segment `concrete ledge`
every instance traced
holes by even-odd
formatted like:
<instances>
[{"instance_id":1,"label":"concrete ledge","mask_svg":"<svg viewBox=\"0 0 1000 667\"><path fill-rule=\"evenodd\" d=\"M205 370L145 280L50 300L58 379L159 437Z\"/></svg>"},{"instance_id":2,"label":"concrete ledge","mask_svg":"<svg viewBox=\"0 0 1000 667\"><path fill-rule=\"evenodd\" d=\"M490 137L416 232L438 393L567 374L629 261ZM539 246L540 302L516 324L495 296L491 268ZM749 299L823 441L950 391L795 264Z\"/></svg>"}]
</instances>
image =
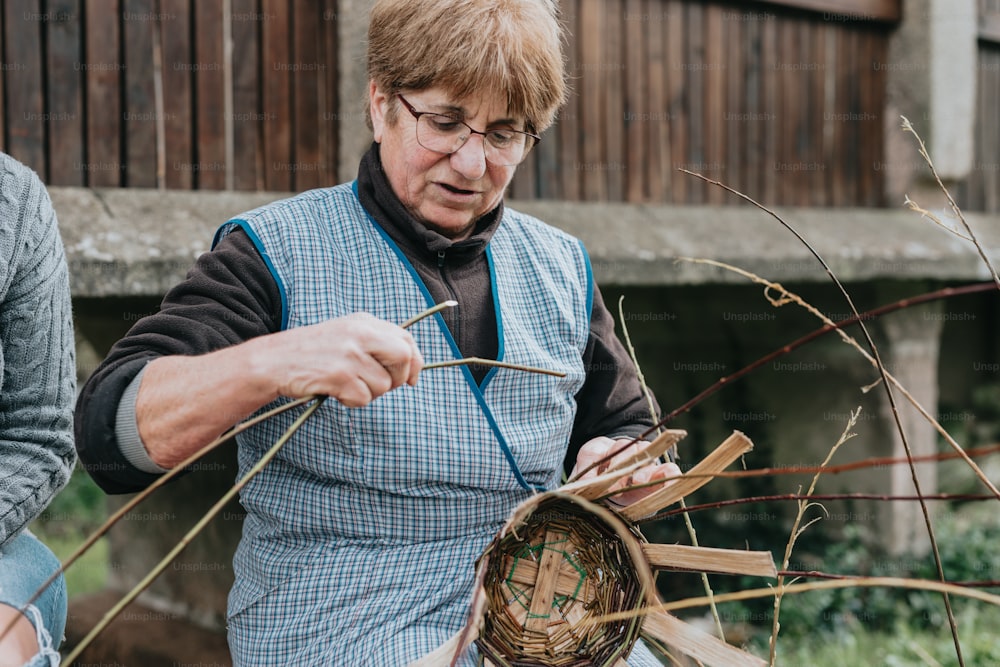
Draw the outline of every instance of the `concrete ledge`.
<instances>
[{"instance_id":1,"label":"concrete ledge","mask_svg":"<svg viewBox=\"0 0 1000 667\"><path fill-rule=\"evenodd\" d=\"M599 283L621 285L670 285L745 282L741 277L718 269L673 261L678 257L708 258L729 263L781 282L816 282L829 280L819 264L792 234L760 210L747 207L666 206L542 201L510 202L512 207L536 216L583 239L590 252ZM288 195L284 193L63 188L49 189L58 215L70 266L72 290L76 296L158 296L182 279L196 257L208 249L214 231L230 217ZM815 247L842 280L850 282L879 278L969 281L989 279L989 272L972 245L915 214L902 209L782 209L778 213ZM969 222L995 264L1000 264L1000 216L967 215Z\"/></svg>"}]
</instances>

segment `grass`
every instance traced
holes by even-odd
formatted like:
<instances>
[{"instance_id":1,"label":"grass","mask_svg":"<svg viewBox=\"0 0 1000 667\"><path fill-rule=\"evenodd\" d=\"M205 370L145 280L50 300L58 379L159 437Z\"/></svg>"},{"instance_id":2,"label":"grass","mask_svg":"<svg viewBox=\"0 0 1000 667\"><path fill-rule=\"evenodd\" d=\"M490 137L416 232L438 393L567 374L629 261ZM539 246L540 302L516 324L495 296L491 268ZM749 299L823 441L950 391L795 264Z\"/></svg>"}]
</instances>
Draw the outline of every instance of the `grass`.
<instances>
[{"instance_id":1,"label":"grass","mask_svg":"<svg viewBox=\"0 0 1000 667\"><path fill-rule=\"evenodd\" d=\"M859 623L854 627L846 627L833 634L819 632L791 637L782 637L778 643L778 665L822 667L840 667L847 665L870 667L914 667L922 665L937 667L956 667L958 663L950 632L947 627L915 629L902 618L891 632L874 632L866 629ZM962 606L956 617L966 665L1000 665L1000 644L997 640L996 630L1000 625L1000 609L994 606L972 603ZM749 649L752 653L766 659L768 654L768 636L766 632L755 637ZM792 604L790 597L786 604Z\"/></svg>"},{"instance_id":2,"label":"grass","mask_svg":"<svg viewBox=\"0 0 1000 667\"><path fill-rule=\"evenodd\" d=\"M101 525L107 515L104 493L93 483L85 471L78 467L74 472L69 483L53 500L47 509L28 528L63 561L94 531ZM95 546L80 558L66 574L68 594L70 598L97 591L103 588L107 580L109 568L108 545L106 539L100 539Z\"/></svg>"},{"instance_id":3,"label":"grass","mask_svg":"<svg viewBox=\"0 0 1000 667\"><path fill-rule=\"evenodd\" d=\"M105 586L108 576L109 566L108 545L106 539L100 539L95 546L79 559L75 565L66 573L67 590L69 598L99 591ZM33 528L33 532L50 548L62 562L82 543L86 536L82 535L76 538L56 537L48 537Z\"/></svg>"}]
</instances>

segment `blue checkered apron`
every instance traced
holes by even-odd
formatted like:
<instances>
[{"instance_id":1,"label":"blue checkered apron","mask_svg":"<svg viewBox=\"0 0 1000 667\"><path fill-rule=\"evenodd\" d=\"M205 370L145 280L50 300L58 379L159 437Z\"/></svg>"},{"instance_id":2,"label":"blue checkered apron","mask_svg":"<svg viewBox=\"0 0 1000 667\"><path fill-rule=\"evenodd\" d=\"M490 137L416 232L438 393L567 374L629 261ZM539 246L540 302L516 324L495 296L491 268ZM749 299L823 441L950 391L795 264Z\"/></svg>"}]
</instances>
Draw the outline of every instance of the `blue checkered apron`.
<instances>
[{"instance_id":1,"label":"blue checkered apron","mask_svg":"<svg viewBox=\"0 0 1000 667\"><path fill-rule=\"evenodd\" d=\"M585 377L581 357L588 338L592 288L588 260L578 241L527 216L508 210L487 251L499 332L499 357L505 361L565 371L565 379L494 368L479 387L464 366L423 372L416 387L398 388L363 408L349 409L330 399L290 441L272 463L241 492L247 514L234 563L236 581L229 598L229 642L236 665L404 665L435 649L465 624L476 559L513 508L536 488L553 488L558 482L576 408L574 398ZM268 264L282 292L282 328L304 326L361 311L399 324L430 305L430 296L406 258L362 208L350 184L311 192L254 211L220 228L217 240L236 227L245 229ZM410 329L427 363L458 358L459 352L441 317L427 318ZM295 419L294 411L256 427L238 438L241 476ZM470 650L465 665L479 660Z\"/></svg>"}]
</instances>

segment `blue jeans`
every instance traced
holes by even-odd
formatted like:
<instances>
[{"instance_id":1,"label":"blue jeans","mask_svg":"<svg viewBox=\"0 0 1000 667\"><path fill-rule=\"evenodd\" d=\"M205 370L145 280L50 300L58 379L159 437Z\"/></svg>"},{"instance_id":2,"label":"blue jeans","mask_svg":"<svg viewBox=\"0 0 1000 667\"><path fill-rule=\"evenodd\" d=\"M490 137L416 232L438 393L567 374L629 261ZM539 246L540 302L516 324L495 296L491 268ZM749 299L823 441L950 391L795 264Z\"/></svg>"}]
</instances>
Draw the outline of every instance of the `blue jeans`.
<instances>
[{"instance_id":1,"label":"blue jeans","mask_svg":"<svg viewBox=\"0 0 1000 667\"><path fill-rule=\"evenodd\" d=\"M24 531L0 548L0 603L20 609L60 565L54 554L36 538L28 532ZM60 575L25 612L35 628L40 652L29 662L27 667L58 667L59 655L56 650L62 640L67 614L67 598L65 580Z\"/></svg>"}]
</instances>

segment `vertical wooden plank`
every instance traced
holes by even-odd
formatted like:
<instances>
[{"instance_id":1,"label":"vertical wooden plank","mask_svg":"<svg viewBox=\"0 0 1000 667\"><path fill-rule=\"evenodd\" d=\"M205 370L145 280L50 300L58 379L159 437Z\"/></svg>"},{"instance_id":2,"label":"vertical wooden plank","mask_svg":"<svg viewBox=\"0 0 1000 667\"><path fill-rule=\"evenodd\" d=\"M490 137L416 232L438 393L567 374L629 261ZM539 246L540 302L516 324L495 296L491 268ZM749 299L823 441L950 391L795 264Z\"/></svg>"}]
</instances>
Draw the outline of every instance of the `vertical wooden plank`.
<instances>
[{"instance_id":1,"label":"vertical wooden plank","mask_svg":"<svg viewBox=\"0 0 1000 667\"><path fill-rule=\"evenodd\" d=\"M871 167L876 155L875 151L877 142L882 138L880 131L883 113L883 107L878 106L873 83L879 76L877 72L869 73L863 63L876 62L876 51L877 35L871 27L859 28L859 37L862 43L858 53L865 59L858 66L859 80L859 105L858 124L860 139L859 163L856 169L859 176L859 198L856 204L866 206L877 206L877 195L874 179L874 173Z\"/></svg>"},{"instance_id":2,"label":"vertical wooden plank","mask_svg":"<svg viewBox=\"0 0 1000 667\"><path fill-rule=\"evenodd\" d=\"M778 158L778 138L782 132L785 121L781 115L783 111L780 104L778 81L780 74L777 69L778 63L778 20L764 22L762 29L762 79L761 102L768 119L764 125L761 141L762 146L760 155L764 157L763 164L760 171L760 189L764 202L770 205L777 204L777 184L778 174L776 168L776 162Z\"/></svg>"},{"instance_id":3,"label":"vertical wooden plank","mask_svg":"<svg viewBox=\"0 0 1000 667\"><path fill-rule=\"evenodd\" d=\"M806 94L809 100L809 112L807 125L809 148L808 161L812 168L805 174L804 189L799 198L800 206L823 206L825 192L824 177L828 167L824 161L823 148L823 117L826 112L824 92L825 92L823 69L828 65L824 62L825 56L825 46L822 22L813 21L803 23L803 54L806 59L804 75L804 83L808 86Z\"/></svg>"},{"instance_id":4,"label":"vertical wooden plank","mask_svg":"<svg viewBox=\"0 0 1000 667\"><path fill-rule=\"evenodd\" d=\"M842 113L847 115L858 112L860 108L860 83L861 73L865 71L864 63L859 62L860 39L857 31L845 31L847 51L845 67L848 73L846 94ZM856 123L841 123L845 128L845 165L847 176L845 180L847 185L846 199L848 205L856 205L859 201L859 177L858 172L860 164L859 146L860 134Z\"/></svg>"},{"instance_id":5,"label":"vertical wooden plank","mask_svg":"<svg viewBox=\"0 0 1000 667\"><path fill-rule=\"evenodd\" d=\"M623 34L625 30L621 2L606 2L602 8L604 17L603 40L603 57L595 74L602 93L604 110L605 148L599 172L605 185L605 198L612 201L622 201L625 197L625 183L627 178L642 178L646 166L642 163L630 174L631 166L626 163L627 155L624 123L625 95L627 85L644 86L645 69L637 66L634 71L627 67ZM640 52L643 47L641 42L628 44L628 49Z\"/></svg>"},{"instance_id":6,"label":"vertical wooden plank","mask_svg":"<svg viewBox=\"0 0 1000 667\"><path fill-rule=\"evenodd\" d=\"M669 116L666 95L666 75L664 63L666 57L664 42L665 23L673 19L667 11L667 5L660 0L645 0L642 9L651 18L645 25L645 41L648 58L648 89L647 106L649 111L648 136L648 160L646 198L653 202L662 202L666 200L670 165L669 126Z\"/></svg>"},{"instance_id":7,"label":"vertical wooden plank","mask_svg":"<svg viewBox=\"0 0 1000 667\"><path fill-rule=\"evenodd\" d=\"M279 0L262 0L262 11L273 18L263 22L261 60L264 125L263 140L265 189L277 191L288 191L293 190L291 141L293 120L291 101L291 82L289 70L290 58L290 21L288 4Z\"/></svg>"},{"instance_id":8,"label":"vertical wooden plank","mask_svg":"<svg viewBox=\"0 0 1000 667\"><path fill-rule=\"evenodd\" d=\"M799 164L800 156L797 149L800 129L800 99L796 75L791 67L796 62L798 42L793 19L780 21L779 30L780 91L779 95L782 103L782 130L779 134L778 144L780 148L776 157L776 172L778 191L777 204L786 205L793 203L796 189L795 174L792 170Z\"/></svg>"},{"instance_id":9,"label":"vertical wooden plank","mask_svg":"<svg viewBox=\"0 0 1000 667\"><path fill-rule=\"evenodd\" d=\"M813 101L812 124L813 155L820 168L813 172L809 187L811 195L807 204L814 206L826 206L828 202L827 195L827 173L832 165L828 164L826 152L826 116L829 112L826 97L826 69L834 64L826 62L826 25L817 21L812 24L812 58L810 62L814 69L810 71L810 97Z\"/></svg>"},{"instance_id":10,"label":"vertical wooden plank","mask_svg":"<svg viewBox=\"0 0 1000 667\"><path fill-rule=\"evenodd\" d=\"M575 202L580 199L581 182L580 171L578 163L580 159L579 145L581 132L580 125L582 100L581 83L579 76L581 60L579 31L582 0L560 0L560 6L567 26L567 51L568 67L573 83L573 88L568 102L559 120L559 140L560 144L559 165L561 174L559 198Z\"/></svg>"},{"instance_id":11,"label":"vertical wooden plank","mask_svg":"<svg viewBox=\"0 0 1000 667\"><path fill-rule=\"evenodd\" d=\"M582 200L606 200L606 185L601 168L605 155L605 136L606 123L603 110L600 70L603 56L602 47L602 17L605 0L581 0L579 36L580 44L580 65L581 115L580 130L581 158L575 166L581 172L582 190Z\"/></svg>"},{"instance_id":12,"label":"vertical wooden plank","mask_svg":"<svg viewBox=\"0 0 1000 667\"><path fill-rule=\"evenodd\" d=\"M47 165L44 148L45 138L43 87L43 59L41 34L43 17L39 0L25 0L21 2L5 2L3 6L4 16L3 52L5 68L6 119L8 124L7 152L38 172L43 179L47 179Z\"/></svg>"},{"instance_id":13,"label":"vertical wooden plank","mask_svg":"<svg viewBox=\"0 0 1000 667\"><path fill-rule=\"evenodd\" d=\"M325 0L324 23L325 55L323 59L327 66L325 81L326 88L325 92L326 102L325 124L326 138L324 142L326 149L325 161L327 168L324 185L335 185L338 181L337 171L339 163L339 79L339 45L337 25L337 0ZM359 114L363 112L359 105L355 111Z\"/></svg>"},{"instance_id":14,"label":"vertical wooden plank","mask_svg":"<svg viewBox=\"0 0 1000 667\"><path fill-rule=\"evenodd\" d=\"M688 152L686 156L686 166L689 170L706 175L707 165L704 136L705 110L705 79L703 66L706 58L704 42L704 6L699 4L687 4L685 8L687 15L687 30L688 40L685 59L682 67L686 77L688 92L687 124L688 130ZM689 176L687 202L700 204L706 201L706 184L701 180Z\"/></svg>"},{"instance_id":15,"label":"vertical wooden plank","mask_svg":"<svg viewBox=\"0 0 1000 667\"><path fill-rule=\"evenodd\" d=\"M122 28L125 57L125 102L123 113L126 162L125 183L127 187L156 187L156 123L157 115L153 75L153 31L155 27L155 2L151 0L123 0L122 11Z\"/></svg>"},{"instance_id":16,"label":"vertical wooden plank","mask_svg":"<svg viewBox=\"0 0 1000 667\"><path fill-rule=\"evenodd\" d=\"M887 75L885 71L880 71L869 78L869 85L872 91L872 105L875 116L872 122L876 139L872 142L869 164L865 167L872 176L872 206L880 207L886 205L884 171L874 171L873 164L885 162L886 130L886 120L884 116L887 108ZM890 36L889 30L880 26L875 35L875 49L871 61L886 62L888 57L888 47Z\"/></svg>"},{"instance_id":17,"label":"vertical wooden plank","mask_svg":"<svg viewBox=\"0 0 1000 667\"><path fill-rule=\"evenodd\" d=\"M262 125L263 114L260 108L259 81L260 66L259 60L260 35L262 23L270 20L269 16L261 12L259 2L255 0L232 0L232 36L233 134L234 155L232 167L233 171L233 187L237 190L255 190L263 187L263 178L259 179L260 137L259 129Z\"/></svg>"},{"instance_id":18,"label":"vertical wooden plank","mask_svg":"<svg viewBox=\"0 0 1000 667\"><path fill-rule=\"evenodd\" d=\"M292 13L293 38L292 42L293 94L294 187L297 191L318 187L320 180L320 168L318 139L319 89L319 79L325 69L325 64L319 62L317 37L318 19L321 15L320 4L317 0L294 0Z\"/></svg>"},{"instance_id":19,"label":"vertical wooden plank","mask_svg":"<svg viewBox=\"0 0 1000 667\"><path fill-rule=\"evenodd\" d=\"M572 75L575 58L573 47L575 28L575 1L563 0L558 3L559 20L564 24L564 59L569 72L567 79L567 102L557 113L554 123L542 134L542 140L533 150L533 154L527 159L533 163L535 172L534 179L535 197L543 199L556 199L561 197L563 179L571 165L562 161L563 134L566 130L567 116L574 108L577 91L576 82Z\"/></svg>"},{"instance_id":20,"label":"vertical wooden plank","mask_svg":"<svg viewBox=\"0 0 1000 667\"><path fill-rule=\"evenodd\" d=\"M527 158L517 168L508 190L507 196L513 199L522 200L529 200L537 198L537 190L536 186L537 176L537 170L536 155L529 154Z\"/></svg>"},{"instance_id":21,"label":"vertical wooden plank","mask_svg":"<svg viewBox=\"0 0 1000 667\"><path fill-rule=\"evenodd\" d=\"M671 152L670 167L670 192L668 200L677 203L686 202L692 177L675 171L687 163L688 134L687 129L689 91L687 83L685 64L687 25L687 15L686 6L679 0L667 0L668 13L671 18L667 23L667 90L668 110L670 119L669 132Z\"/></svg>"},{"instance_id":22,"label":"vertical wooden plank","mask_svg":"<svg viewBox=\"0 0 1000 667\"><path fill-rule=\"evenodd\" d=\"M766 159L763 149L762 139L765 127L772 121L763 100L762 90L763 86L762 78L763 58L762 49L763 21L751 21L741 27L743 35L743 48L738 51L742 56L741 73L730 73L731 77L744 80L743 94L736 97L730 96L730 108L747 112L754 122L748 123L744 135L736 138L738 153L735 158L742 174L740 181L746 193L760 202L762 195L762 176ZM737 108L734 99L743 100L743 106Z\"/></svg>"},{"instance_id":23,"label":"vertical wooden plank","mask_svg":"<svg viewBox=\"0 0 1000 667\"><path fill-rule=\"evenodd\" d=\"M553 199L558 198L561 191L561 180L564 167L560 160L562 132L561 128L562 118L566 110L565 106L560 110L559 117L548 131L542 135L543 139L534 149L533 155L529 160L533 162L535 170L535 177L534 182L537 189L533 197L541 199Z\"/></svg>"},{"instance_id":24,"label":"vertical wooden plank","mask_svg":"<svg viewBox=\"0 0 1000 667\"><path fill-rule=\"evenodd\" d=\"M856 86L856 105L844 121L856 134L857 155L852 171L856 182L856 197L851 205L864 205L867 198L870 180L868 173L864 168L868 153L867 143L872 139L869 133L869 126L865 119L869 111L868 89L867 82L870 78L861 73L867 74L867 68L862 64L869 61L869 32L858 26L852 26L851 30L857 40L852 66L855 72Z\"/></svg>"},{"instance_id":25,"label":"vertical wooden plank","mask_svg":"<svg viewBox=\"0 0 1000 667\"><path fill-rule=\"evenodd\" d=\"M709 177L728 183L728 174L725 168L726 156L725 97L727 72L725 50L730 44L725 43L722 15L723 9L720 5L712 3L705 6L705 58L703 62L705 77L705 112L702 117L707 167L703 172ZM715 205L722 204L726 197L726 191L716 186L709 186L706 190L706 202Z\"/></svg>"},{"instance_id":26,"label":"vertical wooden plank","mask_svg":"<svg viewBox=\"0 0 1000 667\"><path fill-rule=\"evenodd\" d=\"M83 79L80 66L83 54L81 34L82 17L80 0L49 0L46 6L46 59L47 139L48 184L79 186L84 185L84 151L83 142L84 130L82 97Z\"/></svg>"},{"instance_id":27,"label":"vertical wooden plank","mask_svg":"<svg viewBox=\"0 0 1000 667\"><path fill-rule=\"evenodd\" d=\"M88 0L84 3L86 86L86 126L85 133L86 155L86 184L91 187L117 187L123 184L124 168L121 140L122 127L121 88L125 66L121 60L120 7L118 0Z\"/></svg>"},{"instance_id":28,"label":"vertical wooden plank","mask_svg":"<svg viewBox=\"0 0 1000 667\"><path fill-rule=\"evenodd\" d=\"M192 87L196 63L192 40L191 8L189 0L161 0L161 19L159 25L162 54L163 121L165 160L164 186L173 189L190 189L196 186L196 169L200 166L195 162L194 133L197 121L194 111Z\"/></svg>"},{"instance_id":29,"label":"vertical wooden plank","mask_svg":"<svg viewBox=\"0 0 1000 667\"><path fill-rule=\"evenodd\" d=\"M847 171L844 158L846 137L843 123L835 122L836 114L842 110L847 92L847 82L850 74L842 61L847 47L846 35L840 26L836 27L830 27L831 39L835 42L834 55L838 64L834 69L834 97L827 106L830 110L832 127L831 156L832 173L830 181L831 195L831 203L835 206L847 206ZM866 77L871 72L865 71Z\"/></svg>"},{"instance_id":30,"label":"vertical wooden plank","mask_svg":"<svg viewBox=\"0 0 1000 667\"><path fill-rule=\"evenodd\" d=\"M724 133L723 158L725 183L737 190L751 195L743 166L745 162L743 151L750 134L754 132L759 124L759 120L751 110L748 88L750 75L747 54L749 47L748 31L757 20L742 21L733 19L733 12L728 10L722 11L722 28L724 36L724 54L725 58L724 77L725 88L721 123ZM741 200L727 195L725 199L726 204L739 205Z\"/></svg>"},{"instance_id":31,"label":"vertical wooden plank","mask_svg":"<svg viewBox=\"0 0 1000 667\"><path fill-rule=\"evenodd\" d=\"M610 114L609 124L623 130L609 135L609 148L613 148L616 142L625 145L624 159L621 152L612 152L609 157L613 160L624 160L624 191L616 189L623 184L613 180L608 196L632 202L643 201L646 197L646 174L651 154L656 148L647 142L652 123L646 77L653 74L646 69L652 62L644 38L644 23L652 22L651 15L645 14L642 0L627 0L624 4L624 50L620 52L624 59L624 76L609 75L612 81L616 78L625 80L624 90L620 87L610 87L609 97L624 101L617 114Z\"/></svg>"},{"instance_id":32,"label":"vertical wooden plank","mask_svg":"<svg viewBox=\"0 0 1000 667\"><path fill-rule=\"evenodd\" d=\"M811 54L808 42L808 25L810 20L804 16L793 21L791 27L794 45L790 60L790 76L798 95L799 104L794 147L796 155L795 167L791 173L792 188L786 204L801 206L808 200L811 174L814 167L810 132L812 117L814 111L813 102L810 98L809 72L806 68Z\"/></svg>"},{"instance_id":33,"label":"vertical wooden plank","mask_svg":"<svg viewBox=\"0 0 1000 667\"><path fill-rule=\"evenodd\" d=\"M226 117L225 94L223 20L223 4L219 2L194 2L193 6L194 12L194 58L196 138L194 146L197 166L196 182L198 189L226 189Z\"/></svg>"}]
</instances>

